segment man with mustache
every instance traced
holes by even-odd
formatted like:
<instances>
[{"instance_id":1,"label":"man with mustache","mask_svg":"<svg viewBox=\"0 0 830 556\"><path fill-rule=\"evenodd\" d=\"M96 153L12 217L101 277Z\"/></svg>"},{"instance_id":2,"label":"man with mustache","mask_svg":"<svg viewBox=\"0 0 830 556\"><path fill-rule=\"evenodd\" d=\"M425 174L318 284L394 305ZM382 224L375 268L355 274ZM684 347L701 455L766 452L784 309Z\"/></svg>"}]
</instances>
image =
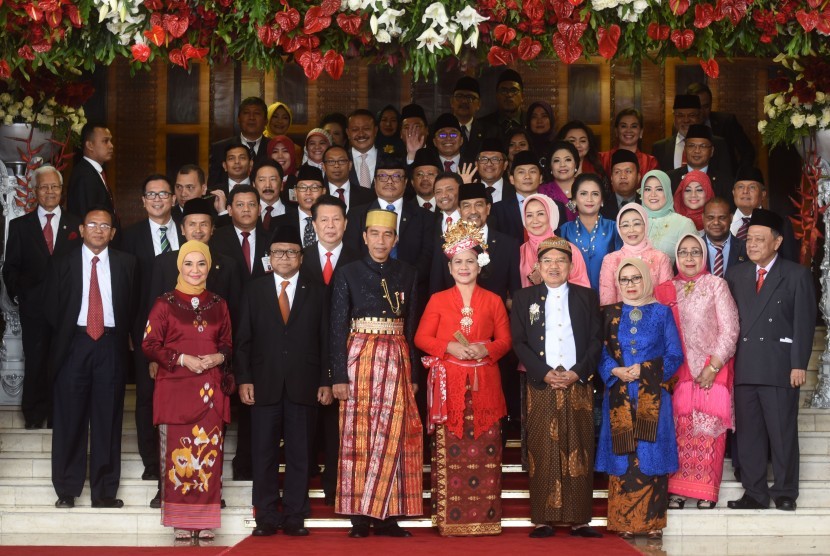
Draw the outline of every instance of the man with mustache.
<instances>
[{"instance_id":1,"label":"man with mustache","mask_svg":"<svg viewBox=\"0 0 830 556\"><path fill-rule=\"evenodd\" d=\"M317 199L324 194L326 188L321 170L313 166L302 165L298 173L295 188L297 199L297 205L289 207L284 215L275 219L274 226L291 226L298 230L302 239L302 248L307 247L318 240L313 224L312 207Z\"/></svg>"},{"instance_id":2,"label":"man with mustache","mask_svg":"<svg viewBox=\"0 0 830 556\"><path fill-rule=\"evenodd\" d=\"M348 126L346 131L351 148L349 154L353 166L349 178L351 184L359 184L362 188L372 189L372 180L377 162L378 152L374 145L375 140L378 130L374 115L366 109L357 109L351 113L348 119Z\"/></svg>"},{"instance_id":3,"label":"man with mustache","mask_svg":"<svg viewBox=\"0 0 830 556\"><path fill-rule=\"evenodd\" d=\"M273 219L286 213L286 205L281 202L280 195L284 176L282 166L275 161L270 159L257 164L252 173L253 185L260 195L260 216L263 227L267 232L271 232L276 228L272 225Z\"/></svg>"}]
</instances>

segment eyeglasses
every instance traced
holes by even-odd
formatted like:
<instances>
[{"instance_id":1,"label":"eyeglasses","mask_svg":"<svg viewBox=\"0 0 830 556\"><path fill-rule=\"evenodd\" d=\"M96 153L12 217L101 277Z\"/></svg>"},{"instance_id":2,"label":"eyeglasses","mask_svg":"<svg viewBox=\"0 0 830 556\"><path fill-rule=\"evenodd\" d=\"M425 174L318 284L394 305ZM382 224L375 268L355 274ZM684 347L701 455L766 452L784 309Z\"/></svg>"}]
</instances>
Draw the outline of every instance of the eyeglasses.
<instances>
[{"instance_id":1,"label":"eyeglasses","mask_svg":"<svg viewBox=\"0 0 830 556\"><path fill-rule=\"evenodd\" d=\"M320 185L296 185L294 190L301 193L310 192L316 193L322 191L323 187Z\"/></svg>"},{"instance_id":2,"label":"eyeglasses","mask_svg":"<svg viewBox=\"0 0 830 556\"><path fill-rule=\"evenodd\" d=\"M471 94L455 93L453 95L453 99L460 102L474 102L479 100L479 97Z\"/></svg>"},{"instance_id":3,"label":"eyeglasses","mask_svg":"<svg viewBox=\"0 0 830 556\"><path fill-rule=\"evenodd\" d=\"M515 96L521 94L521 89L517 87L511 88L500 88L497 90L497 94L507 96Z\"/></svg>"},{"instance_id":4,"label":"eyeglasses","mask_svg":"<svg viewBox=\"0 0 830 556\"><path fill-rule=\"evenodd\" d=\"M688 250L684 249L677 252L678 258L686 258L690 257L695 258L700 258L703 254L702 250L697 249Z\"/></svg>"},{"instance_id":5,"label":"eyeglasses","mask_svg":"<svg viewBox=\"0 0 830 556\"><path fill-rule=\"evenodd\" d=\"M391 174L381 173L377 173L375 177L377 181L385 182L390 181L398 182L403 181L404 175L399 173Z\"/></svg>"},{"instance_id":6,"label":"eyeglasses","mask_svg":"<svg viewBox=\"0 0 830 556\"><path fill-rule=\"evenodd\" d=\"M686 148L692 151L705 150L712 148L712 145L708 144L692 143L688 143L688 141L685 145Z\"/></svg>"},{"instance_id":7,"label":"eyeglasses","mask_svg":"<svg viewBox=\"0 0 830 556\"><path fill-rule=\"evenodd\" d=\"M270 251L270 255L277 259L282 259L280 258L286 257L289 259L294 259L298 257L301 252L298 250L288 250L274 249Z\"/></svg>"},{"instance_id":8,"label":"eyeglasses","mask_svg":"<svg viewBox=\"0 0 830 556\"><path fill-rule=\"evenodd\" d=\"M345 165L349 163L349 159L325 159L323 164L334 166L338 166Z\"/></svg>"},{"instance_id":9,"label":"eyeglasses","mask_svg":"<svg viewBox=\"0 0 830 556\"><path fill-rule=\"evenodd\" d=\"M499 157L478 156L477 161L482 164L500 164L505 158Z\"/></svg>"},{"instance_id":10,"label":"eyeglasses","mask_svg":"<svg viewBox=\"0 0 830 556\"><path fill-rule=\"evenodd\" d=\"M644 227L644 223L641 221L636 221L629 224L629 223L620 224L619 227L620 230L623 231L630 229L640 228Z\"/></svg>"},{"instance_id":11,"label":"eyeglasses","mask_svg":"<svg viewBox=\"0 0 830 556\"><path fill-rule=\"evenodd\" d=\"M434 178L438 175L437 174L436 172L426 172L422 171L415 173L414 176L419 179L428 178Z\"/></svg>"},{"instance_id":12,"label":"eyeglasses","mask_svg":"<svg viewBox=\"0 0 830 556\"><path fill-rule=\"evenodd\" d=\"M35 189L46 191L59 191L63 188L61 187L63 186L55 184L52 184L48 185L43 185L37 186L37 188Z\"/></svg>"},{"instance_id":13,"label":"eyeglasses","mask_svg":"<svg viewBox=\"0 0 830 556\"><path fill-rule=\"evenodd\" d=\"M165 200L171 197L172 193L166 191L156 192L151 191L144 193L143 198L150 200L160 199Z\"/></svg>"},{"instance_id":14,"label":"eyeglasses","mask_svg":"<svg viewBox=\"0 0 830 556\"><path fill-rule=\"evenodd\" d=\"M627 286L632 284L637 285L641 283L643 278L641 275L636 275L629 278L623 277L619 278L619 284L622 286Z\"/></svg>"},{"instance_id":15,"label":"eyeglasses","mask_svg":"<svg viewBox=\"0 0 830 556\"><path fill-rule=\"evenodd\" d=\"M448 139L446 138L457 139L460 135L460 134L456 132L451 132L447 133L445 132L443 133L439 133L438 132L437 137L441 139Z\"/></svg>"},{"instance_id":16,"label":"eyeglasses","mask_svg":"<svg viewBox=\"0 0 830 556\"><path fill-rule=\"evenodd\" d=\"M113 226L107 223L102 223L90 222L83 224L87 229L91 231L96 229L105 232L109 231Z\"/></svg>"}]
</instances>

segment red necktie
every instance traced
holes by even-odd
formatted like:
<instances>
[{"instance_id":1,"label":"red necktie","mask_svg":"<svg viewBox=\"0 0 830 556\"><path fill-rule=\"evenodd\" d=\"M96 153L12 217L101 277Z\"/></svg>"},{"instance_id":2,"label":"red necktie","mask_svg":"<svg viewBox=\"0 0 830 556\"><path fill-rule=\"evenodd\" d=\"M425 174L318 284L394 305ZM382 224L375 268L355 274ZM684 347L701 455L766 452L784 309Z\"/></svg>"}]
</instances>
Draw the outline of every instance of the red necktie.
<instances>
[{"instance_id":1,"label":"red necktie","mask_svg":"<svg viewBox=\"0 0 830 556\"><path fill-rule=\"evenodd\" d=\"M242 244L241 244L243 256L245 260L247 268L248 273L251 273L251 261L250 244L248 239L250 235L250 232L241 232L242 238Z\"/></svg>"},{"instance_id":2,"label":"red necktie","mask_svg":"<svg viewBox=\"0 0 830 556\"><path fill-rule=\"evenodd\" d=\"M266 230L270 231L272 215L273 210L273 206L268 206L265 208L266 214L263 220L263 225Z\"/></svg>"},{"instance_id":3,"label":"red necktie","mask_svg":"<svg viewBox=\"0 0 830 556\"><path fill-rule=\"evenodd\" d=\"M345 203L346 202L344 192L345 192L344 188L337 188L336 191L339 198L339 199Z\"/></svg>"},{"instance_id":4,"label":"red necktie","mask_svg":"<svg viewBox=\"0 0 830 556\"><path fill-rule=\"evenodd\" d=\"M722 278L724 273L723 262L723 250L724 246L713 245L716 251L713 267L713 274L718 277Z\"/></svg>"},{"instance_id":5,"label":"red necktie","mask_svg":"<svg viewBox=\"0 0 830 556\"><path fill-rule=\"evenodd\" d=\"M447 215L446 222L446 228L448 229L450 225L451 225L453 221L452 222L452 217L448 216Z\"/></svg>"},{"instance_id":6,"label":"red necktie","mask_svg":"<svg viewBox=\"0 0 830 556\"><path fill-rule=\"evenodd\" d=\"M104 334L104 317L103 304L98 279L97 270L98 256L92 257L88 303L87 324L87 333L93 340L97 340Z\"/></svg>"},{"instance_id":7,"label":"red necktie","mask_svg":"<svg viewBox=\"0 0 830 556\"><path fill-rule=\"evenodd\" d=\"M290 306L286 290L287 286L291 283L288 281L282 281L281 285L282 287L279 297L278 301L281 314L284 323L286 324L289 318L290 312Z\"/></svg>"},{"instance_id":8,"label":"red necktie","mask_svg":"<svg viewBox=\"0 0 830 556\"><path fill-rule=\"evenodd\" d=\"M736 237L741 240L745 241L747 237L750 218L748 217L742 217L742 223L737 232Z\"/></svg>"},{"instance_id":9,"label":"red necktie","mask_svg":"<svg viewBox=\"0 0 830 556\"><path fill-rule=\"evenodd\" d=\"M453 163L451 160L448 160L444 161L444 171L447 172L452 172L452 167Z\"/></svg>"},{"instance_id":10,"label":"red necktie","mask_svg":"<svg viewBox=\"0 0 830 556\"><path fill-rule=\"evenodd\" d=\"M758 277L756 283L756 293L759 293L763 285L764 281L764 277L767 272L764 268L758 270Z\"/></svg>"},{"instance_id":11,"label":"red necktie","mask_svg":"<svg viewBox=\"0 0 830 556\"><path fill-rule=\"evenodd\" d=\"M426 210L430 210L432 209L432 205L430 202L426 202L423 204L423 208L428 209Z\"/></svg>"},{"instance_id":12,"label":"red necktie","mask_svg":"<svg viewBox=\"0 0 830 556\"><path fill-rule=\"evenodd\" d=\"M51 221L55 214L49 213L45 215L47 222L43 229L43 233L46 244L50 255L53 254L54 246L54 238L53 231L51 225Z\"/></svg>"},{"instance_id":13,"label":"red necktie","mask_svg":"<svg viewBox=\"0 0 830 556\"><path fill-rule=\"evenodd\" d=\"M330 283L333 273L333 268L331 260L332 253L327 251L326 256L326 261L325 265L323 269L323 278L326 285Z\"/></svg>"}]
</instances>

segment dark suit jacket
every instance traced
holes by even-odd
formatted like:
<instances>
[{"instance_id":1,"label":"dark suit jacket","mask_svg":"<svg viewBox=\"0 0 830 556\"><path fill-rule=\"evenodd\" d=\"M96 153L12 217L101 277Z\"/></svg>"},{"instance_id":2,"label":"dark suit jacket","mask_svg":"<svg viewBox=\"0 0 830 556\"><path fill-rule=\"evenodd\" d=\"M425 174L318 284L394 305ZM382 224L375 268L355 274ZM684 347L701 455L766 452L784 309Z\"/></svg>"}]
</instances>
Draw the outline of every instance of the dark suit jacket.
<instances>
[{"instance_id":1,"label":"dark suit jacket","mask_svg":"<svg viewBox=\"0 0 830 556\"><path fill-rule=\"evenodd\" d=\"M148 219L144 219L124 230L120 247L122 251L129 253L135 257L137 263L133 286L138 298L137 303L136 317L132 333L133 345L140 345L149 313L156 298L150 296L151 282L154 261L156 257L153 245L152 231ZM168 234L178 234L178 230L168 230ZM184 238L179 236L179 245L184 244Z\"/></svg>"},{"instance_id":2,"label":"dark suit jacket","mask_svg":"<svg viewBox=\"0 0 830 556\"><path fill-rule=\"evenodd\" d=\"M210 148L209 162L208 189L210 190L218 188L223 189L227 195L228 181L228 176L222 165L225 159L225 150L230 143L236 141L240 141L240 135L238 134L231 137L213 143ZM268 139L263 137L259 145L259 149L255 156L253 161L254 165L268 159L266 150Z\"/></svg>"},{"instance_id":3,"label":"dark suit jacket","mask_svg":"<svg viewBox=\"0 0 830 556\"><path fill-rule=\"evenodd\" d=\"M483 268L477 280L478 285L498 295L504 300L521 288L521 282L519 268L519 258L520 244L512 237L489 228L487 241L490 263ZM434 250L432 269L430 275L430 294L450 288L454 285L454 281L449 272L448 260L439 244Z\"/></svg>"},{"instance_id":4,"label":"dark suit jacket","mask_svg":"<svg viewBox=\"0 0 830 556\"><path fill-rule=\"evenodd\" d=\"M328 292L326 287L305 279L301 272L287 324L283 322L279 308L278 293L274 277L270 275L252 281L244 294L239 322L234 338L234 370L238 384L253 384L256 406L277 404L285 397L295 403L316 406L318 387L331 385L328 369L328 336L329 310L327 300Z\"/></svg>"},{"instance_id":5,"label":"dark suit jacket","mask_svg":"<svg viewBox=\"0 0 830 556\"><path fill-rule=\"evenodd\" d=\"M66 205L69 212L83 218L91 207L98 206L103 206L113 210L112 198L99 173L86 159L82 158L75 164L69 180Z\"/></svg>"},{"instance_id":6,"label":"dark suit jacket","mask_svg":"<svg viewBox=\"0 0 830 556\"><path fill-rule=\"evenodd\" d=\"M707 169L706 173L710 180L715 196L725 199L731 204L733 199L732 190L734 183L734 178L731 174L727 174L710 165ZM668 172L671 182L672 194L674 194L683 178L688 172L688 166L682 166Z\"/></svg>"},{"instance_id":7,"label":"dark suit jacket","mask_svg":"<svg viewBox=\"0 0 830 556\"><path fill-rule=\"evenodd\" d=\"M83 287L83 270L82 249L78 248L51 260L45 291L45 299L46 317L53 334L51 353L50 379L54 379L68 353L71 342L76 332L77 322L82 305ZM118 355L126 365L127 337L134 322L136 297L133 293L133 279L136 262L133 255L109 248L109 259L111 278L112 301L115 323L115 332Z\"/></svg>"},{"instance_id":8,"label":"dark suit jacket","mask_svg":"<svg viewBox=\"0 0 830 556\"><path fill-rule=\"evenodd\" d=\"M474 160L480 152L482 142L485 136L486 131L485 126L478 118L474 118L472 124L469 140L465 142L462 148L462 158L469 160Z\"/></svg>"},{"instance_id":9,"label":"dark suit jacket","mask_svg":"<svg viewBox=\"0 0 830 556\"><path fill-rule=\"evenodd\" d=\"M548 293L547 287L544 283L519 290L514 296L511 311L511 331L513 338L514 351L527 370L528 383L539 389L545 388L544 378L551 368L547 363L543 354L545 350L545 300ZM602 337L598 295L594 290L568 283L568 305L576 350L577 362L570 370L579 375L580 382L587 382L597 369L602 347ZM533 303L539 306L539 313L531 324L530 307Z\"/></svg>"},{"instance_id":10,"label":"dark suit jacket","mask_svg":"<svg viewBox=\"0 0 830 556\"><path fill-rule=\"evenodd\" d=\"M207 290L222 297L227 303L232 323L236 322L241 301L242 287L241 269L235 260L212 249L211 255L212 265L209 271L206 286ZM150 308L154 304L158 297L175 289L179 273L177 266L178 251L172 251L161 254L154 259L151 274L149 290Z\"/></svg>"},{"instance_id":11,"label":"dark suit jacket","mask_svg":"<svg viewBox=\"0 0 830 556\"><path fill-rule=\"evenodd\" d=\"M177 232L181 233L180 227L184 217L183 210L178 203L175 203L172 209L171 214L174 221L177 227Z\"/></svg>"},{"instance_id":12,"label":"dark suit jacket","mask_svg":"<svg viewBox=\"0 0 830 556\"><path fill-rule=\"evenodd\" d=\"M427 210L404 202L402 206L402 213L399 217L400 221L400 227L399 240L397 246L397 258L417 268L418 274L419 289L426 293L431 265L432 249L434 241L434 214ZM362 236L365 226L367 210L381 208L377 199L368 205L353 208L350 216L350 220L345 233L344 241L348 246L364 255L369 253Z\"/></svg>"},{"instance_id":13,"label":"dark suit jacket","mask_svg":"<svg viewBox=\"0 0 830 556\"><path fill-rule=\"evenodd\" d=\"M714 153L710 162L710 168L722 175L734 177L735 173L729 154L729 148L726 142L722 137L715 135L712 140L714 148ZM671 136L662 140L655 142L652 148L652 154L657 159L659 168L665 172L668 173L674 170L674 152L676 141L676 133Z\"/></svg>"},{"instance_id":14,"label":"dark suit jacket","mask_svg":"<svg viewBox=\"0 0 830 556\"><path fill-rule=\"evenodd\" d=\"M612 221L616 221L617 216L619 212L620 206L619 208L617 197L613 189L604 196L603 204L600 210L600 213L603 217ZM641 204L639 193L636 193L634 203Z\"/></svg>"},{"instance_id":15,"label":"dark suit jacket","mask_svg":"<svg viewBox=\"0 0 830 556\"><path fill-rule=\"evenodd\" d=\"M271 226L272 231L275 230L281 226L290 226L298 230L300 237L303 238L304 227L299 224L299 209L297 204L286 206L286 210L285 213L272 219Z\"/></svg>"},{"instance_id":16,"label":"dark suit jacket","mask_svg":"<svg viewBox=\"0 0 830 556\"><path fill-rule=\"evenodd\" d=\"M368 204L376 199L376 195L374 190L361 187L357 181L350 181L349 200L347 210L347 214L357 207ZM326 180L325 185L329 189L332 185ZM336 193L332 193L333 196L337 197Z\"/></svg>"},{"instance_id":17,"label":"dark suit jacket","mask_svg":"<svg viewBox=\"0 0 830 556\"><path fill-rule=\"evenodd\" d=\"M319 255L318 246L318 242L314 242L308 246L303 251L303 260L301 266L301 270L303 277L311 282L326 285L323 278L323 271ZM360 259L363 257L360 252L345 244L344 244L335 266L335 273L341 266Z\"/></svg>"},{"instance_id":18,"label":"dark suit jacket","mask_svg":"<svg viewBox=\"0 0 830 556\"><path fill-rule=\"evenodd\" d=\"M745 133L734 114L723 112L710 112L709 122L714 135L724 138L730 154L730 158L733 169L737 169L742 166L754 166L755 158L755 150L752 143Z\"/></svg>"},{"instance_id":19,"label":"dark suit jacket","mask_svg":"<svg viewBox=\"0 0 830 556\"><path fill-rule=\"evenodd\" d=\"M745 241L739 239L731 234L729 254L724 266L724 273L729 272L727 271L737 265L745 262L749 260L746 253ZM707 265L710 272L713 270L714 258L707 256ZM703 238L707 245L712 244L704 233Z\"/></svg>"},{"instance_id":20,"label":"dark suit jacket","mask_svg":"<svg viewBox=\"0 0 830 556\"><path fill-rule=\"evenodd\" d=\"M252 271L249 270L242 252L242 247L236 232L236 228L232 225L217 229L208 244L212 253L220 253L230 258L236 263L244 288L250 280L267 274L261 258L267 254L269 246L270 236L259 224L256 229L256 244L251 246Z\"/></svg>"},{"instance_id":21,"label":"dark suit jacket","mask_svg":"<svg viewBox=\"0 0 830 556\"><path fill-rule=\"evenodd\" d=\"M766 276L760 292L756 294L756 264L750 261L731 268L725 276L739 311L740 331L735 362L735 385L763 385L790 388L791 369L806 369L811 354L816 322L817 302L811 274L808 269L779 256Z\"/></svg>"},{"instance_id":22,"label":"dark suit jacket","mask_svg":"<svg viewBox=\"0 0 830 556\"><path fill-rule=\"evenodd\" d=\"M63 209L55 238L53 254L49 253L36 210L10 221L3 271L3 277L9 298L18 301L21 312L30 311L43 312L43 285L47 277L47 270L51 258L63 255L79 247L82 243L79 230L82 220Z\"/></svg>"}]
</instances>

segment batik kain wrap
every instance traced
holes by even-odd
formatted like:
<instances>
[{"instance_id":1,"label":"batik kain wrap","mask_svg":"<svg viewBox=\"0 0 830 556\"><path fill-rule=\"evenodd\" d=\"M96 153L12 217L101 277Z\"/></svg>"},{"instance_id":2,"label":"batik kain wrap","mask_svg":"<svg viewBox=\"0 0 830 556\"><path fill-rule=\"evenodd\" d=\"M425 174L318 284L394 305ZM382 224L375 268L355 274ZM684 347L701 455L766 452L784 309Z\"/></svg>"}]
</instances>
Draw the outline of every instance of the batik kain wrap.
<instances>
[{"instance_id":1,"label":"batik kain wrap","mask_svg":"<svg viewBox=\"0 0 830 556\"><path fill-rule=\"evenodd\" d=\"M351 397L340 405L341 440L336 511L341 514L369 516L379 519L400 515L413 516L423 514L422 485L422 429L414 397L411 390L408 346L404 335L351 333L348 342L348 373Z\"/></svg>"}]
</instances>

